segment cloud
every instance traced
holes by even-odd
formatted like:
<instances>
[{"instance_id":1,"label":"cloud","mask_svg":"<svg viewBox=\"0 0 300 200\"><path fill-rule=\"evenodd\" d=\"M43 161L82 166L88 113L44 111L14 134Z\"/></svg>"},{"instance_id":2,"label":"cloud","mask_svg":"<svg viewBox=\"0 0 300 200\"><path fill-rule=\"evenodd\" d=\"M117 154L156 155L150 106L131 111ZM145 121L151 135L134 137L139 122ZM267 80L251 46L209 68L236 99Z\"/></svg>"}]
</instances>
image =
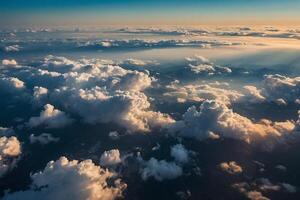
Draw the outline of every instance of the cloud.
<instances>
[{"instance_id":1,"label":"cloud","mask_svg":"<svg viewBox=\"0 0 300 200\"><path fill-rule=\"evenodd\" d=\"M196 40L182 39L163 39L159 40L151 39L152 40L147 39L117 40L109 39L111 40L101 40L89 41L85 43L78 45L79 50L80 49L97 50L114 50L135 49L139 50L140 49L166 48L177 47L177 48L184 47L188 47L207 48L225 46L231 46L244 45L244 43L240 43L238 42L232 43L227 41L207 40L200 40L194 39Z\"/></svg>"},{"instance_id":2,"label":"cloud","mask_svg":"<svg viewBox=\"0 0 300 200\"><path fill-rule=\"evenodd\" d=\"M38 103L41 104L48 103L59 106L65 110L82 118L85 122L94 124L97 123L115 123L126 128L131 132L143 131L149 131L154 128L160 128L175 121L169 115L150 110L151 106L147 96L142 91L152 86L150 85L156 80L150 76L148 71L141 72L133 70L127 70L108 60L90 59L71 60L64 57L48 56L33 66L27 66L18 73L18 77L22 77L30 86L34 85L33 94L34 104ZM22 87L21 83L26 84L23 82L17 83L15 79L9 79L5 77L2 80L9 83L13 81L17 87ZM40 123L45 120L43 118L33 118L31 123Z\"/></svg>"},{"instance_id":3,"label":"cloud","mask_svg":"<svg viewBox=\"0 0 300 200\"><path fill-rule=\"evenodd\" d=\"M34 127L42 125L44 125L48 128L58 128L63 127L72 123L72 120L63 112L59 110L54 108L54 106L50 104L46 104L43 111L41 111L40 116L36 117L31 117L29 120L28 124L30 127Z\"/></svg>"},{"instance_id":4,"label":"cloud","mask_svg":"<svg viewBox=\"0 0 300 200\"><path fill-rule=\"evenodd\" d=\"M263 84L263 89L264 93L268 98L268 100L273 100L278 101L279 98L282 103L282 99L284 101L293 102L299 98L300 98L300 77L295 77L293 78L276 74L274 75L267 75L264 77Z\"/></svg>"},{"instance_id":5,"label":"cloud","mask_svg":"<svg viewBox=\"0 0 300 200\"><path fill-rule=\"evenodd\" d=\"M6 194L3 199L6 200L13 200L22 199L24 200L35 199L54 200L52 199L62 200L70 198L77 200L87 199L92 200L112 200L122 196L122 193L126 187L126 184L122 183L120 179L117 178L117 174L103 169L95 164L90 160L85 160L80 162L76 160L69 160L65 157L62 157L58 160L49 162L43 171L31 175L32 181L30 189L22 191Z\"/></svg>"},{"instance_id":6,"label":"cloud","mask_svg":"<svg viewBox=\"0 0 300 200\"><path fill-rule=\"evenodd\" d=\"M297 187L294 186L290 184L286 183L281 183L281 185L284 189L286 192L291 193L296 193L297 191Z\"/></svg>"},{"instance_id":7,"label":"cloud","mask_svg":"<svg viewBox=\"0 0 300 200\"><path fill-rule=\"evenodd\" d=\"M17 78L13 77L0 77L0 90L3 90L11 93L14 92L19 91L25 89L25 83Z\"/></svg>"},{"instance_id":8,"label":"cloud","mask_svg":"<svg viewBox=\"0 0 300 200\"><path fill-rule=\"evenodd\" d=\"M11 46L7 46L3 49L7 52L16 52L20 51L21 47L18 45L9 45Z\"/></svg>"},{"instance_id":9,"label":"cloud","mask_svg":"<svg viewBox=\"0 0 300 200\"><path fill-rule=\"evenodd\" d=\"M14 132L13 128L1 127L0 128L0 136L10 136L15 134L15 130Z\"/></svg>"},{"instance_id":10,"label":"cloud","mask_svg":"<svg viewBox=\"0 0 300 200\"><path fill-rule=\"evenodd\" d=\"M210 83L198 84L196 83L185 85L180 84L179 81L175 81L165 87L170 91L168 91L163 94L167 101L168 100L172 100L176 99L176 101L182 103L187 101L188 102L202 102L206 100L216 100L222 102L223 102L228 105L241 99L244 95L238 91L232 90L229 88L229 84L227 83L219 83L221 82Z\"/></svg>"},{"instance_id":11,"label":"cloud","mask_svg":"<svg viewBox=\"0 0 300 200\"><path fill-rule=\"evenodd\" d=\"M282 191L289 193L294 193L298 190L297 189L296 187L290 184L286 183L281 183L275 184L271 182L268 178L259 178L250 183L244 182L236 183L231 186L236 189L241 193L248 197L249 199L254 200L268 200L269 198L264 196L261 192L266 193Z\"/></svg>"},{"instance_id":12,"label":"cloud","mask_svg":"<svg viewBox=\"0 0 300 200\"><path fill-rule=\"evenodd\" d=\"M243 172L243 171L242 167L238 165L235 161L231 161L229 162L224 162L219 165L222 170L230 174L239 174Z\"/></svg>"},{"instance_id":13,"label":"cloud","mask_svg":"<svg viewBox=\"0 0 300 200\"><path fill-rule=\"evenodd\" d=\"M233 71L229 68L216 65L208 60L207 58L197 55L193 56L195 57L187 57L186 60L187 60L189 64L190 70L196 74L205 74L209 75L220 74L227 74L232 72Z\"/></svg>"},{"instance_id":14,"label":"cloud","mask_svg":"<svg viewBox=\"0 0 300 200\"><path fill-rule=\"evenodd\" d=\"M169 126L169 131L179 133L179 135L187 137L194 137L200 140L208 138L210 131L223 137L232 138L242 140L248 142L248 143L261 141L265 138L269 140L263 140L271 145L271 141L276 142L289 136L295 130L296 124L295 122L289 120L282 122L273 122L266 119L262 119L258 122L254 122L246 117L243 116L236 113L225 104L217 101L206 100L201 104L199 112L195 106L190 107L183 116L183 119Z\"/></svg>"},{"instance_id":15,"label":"cloud","mask_svg":"<svg viewBox=\"0 0 300 200\"><path fill-rule=\"evenodd\" d=\"M246 97L247 99L247 100L251 102L251 101L254 102L260 102L265 100L266 99L261 93L263 92L254 86L248 85L247 85L243 87L246 91L245 99Z\"/></svg>"},{"instance_id":16,"label":"cloud","mask_svg":"<svg viewBox=\"0 0 300 200\"><path fill-rule=\"evenodd\" d=\"M47 88L35 86L33 89L33 98L37 101L41 103L46 100L46 99L48 95L48 90Z\"/></svg>"},{"instance_id":17,"label":"cloud","mask_svg":"<svg viewBox=\"0 0 300 200\"><path fill-rule=\"evenodd\" d=\"M0 67L0 69L5 68L9 68L7 67L14 68L21 68L20 64L19 66L17 62L17 61L13 59L9 60L8 59L4 59L3 61L2 59L2 66L4 67Z\"/></svg>"},{"instance_id":18,"label":"cloud","mask_svg":"<svg viewBox=\"0 0 300 200\"><path fill-rule=\"evenodd\" d=\"M108 136L113 140L118 140L120 137L118 132L116 131L113 131L109 132Z\"/></svg>"},{"instance_id":19,"label":"cloud","mask_svg":"<svg viewBox=\"0 0 300 200\"><path fill-rule=\"evenodd\" d=\"M120 153L118 149L113 149L109 151L103 151L105 152L101 155L100 160L100 165L103 166L111 166L116 165L122 162L121 158L120 157Z\"/></svg>"},{"instance_id":20,"label":"cloud","mask_svg":"<svg viewBox=\"0 0 300 200\"><path fill-rule=\"evenodd\" d=\"M10 137L2 136L4 137L0 137L0 178L2 177L11 170L15 167L19 159L19 157L21 153L21 145L18 139L15 137L14 136Z\"/></svg>"},{"instance_id":21,"label":"cloud","mask_svg":"<svg viewBox=\"0 0 300 200\"><path fill-rule=\"evenodd\" d=\"M251 200L270 200L270 199L262 195L262 193L254 190L255 191L251 191L247 192L246 196Z\"/></svg>"},{"instance_id":22,"label":"cloud","mask_svg":"<svg viewBox=\"0 0 300 200\"><path fill-rule=\"evenodd\" d=\"M149 160L144 162L143 165L144 167L140 169L141 176L143 180L147 180L148 178L152 177L158 181L161 181L167 179L174 179L182 175L182 168L173 162L168 162L164 160L158 160L154 158L152 158Z\"/></svg>"},{"instance_id":23,"label":"cloud","mask_svg":"<svg viewBox=\"0 0 300 200\"><path fill-rule=\"evenodd\" d=\"M33 134L32 133L29 137L30 143L39 143L43 145L53 142L58 142L59 140L59 138L55 137L54 138L51 134L47 133L43 133L41 134L37 136L36 136Z\"/></svg>"},{"instance_id":24,"label":"cloud","mask_svg":"<svg viewBox=\"0 0 300 200\"><path fill-rule=\"evenodd\" d=\"M188 150L186 149L185 148L182 144L178 144L171 147L171 155L175 160L177 162L181 163L185 163L189 161L189 159Z\"/></svg>"}]
</instances>

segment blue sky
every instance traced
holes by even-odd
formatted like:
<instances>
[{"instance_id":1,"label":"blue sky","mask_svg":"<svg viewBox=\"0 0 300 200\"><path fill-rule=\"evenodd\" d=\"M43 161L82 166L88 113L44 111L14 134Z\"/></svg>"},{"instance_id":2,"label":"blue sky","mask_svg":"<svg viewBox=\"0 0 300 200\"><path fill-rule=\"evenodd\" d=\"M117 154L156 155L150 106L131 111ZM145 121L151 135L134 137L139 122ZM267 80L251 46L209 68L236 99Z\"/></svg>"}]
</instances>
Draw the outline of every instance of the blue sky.
<instances>
[{"instance_id":1,"label":"blue sky","mask_svg":"<svg viewBox=\"0 0 300 200\"><path fill-rule=\"evenodd\" d=\"M192 24L197 22L202 23L206 21L241 21L245 20L260 21L273 19L273 21L287 19L297 21L300 19L299 8L300 10L300 0L224 0L153 0L126 0L128 1L120 0L0 0L0 24L11 24L18 23L22 24L31 23L49 24L62 23L96 23L103 24L126 23L130 24L139 23L182 23Z\"/></svg>"}]
</instances>

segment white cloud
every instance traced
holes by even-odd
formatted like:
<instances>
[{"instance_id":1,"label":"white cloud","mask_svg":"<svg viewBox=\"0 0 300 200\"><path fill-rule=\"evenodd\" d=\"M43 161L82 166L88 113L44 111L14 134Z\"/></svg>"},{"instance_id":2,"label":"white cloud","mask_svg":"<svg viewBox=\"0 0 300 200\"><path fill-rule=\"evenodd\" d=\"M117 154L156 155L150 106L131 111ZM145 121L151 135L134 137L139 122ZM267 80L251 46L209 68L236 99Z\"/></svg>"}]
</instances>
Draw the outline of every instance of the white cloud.
<instances>
[{"instance_id":1,"label":"white cloud","mask_svg":"<svg viewBox=\"0 0 300 200\"><path fill-rule=\"evenodd\" d=\"M47 88L35 86L33 90L34 91L33 95L35 99L39 100L40 99L48 94L48 90Z\"/></svg>"},{"instance_id":2,"label":"white cloud","mask_svg":"<svg viewBox=\"0 0 300 200\"><path fill-rule=\"evenodd\" d=\"M297 100L300 96L300 77L295 77L293 78L277 74L275 75L266 75L263 82L263 89L265 96L267 96L269 100L275 100L280 99L284 101L291 101L293 102Z\"/></svg>"},{"instance_id":3,"label":"white cloud","mask_svg":"<svg viewBox=\"0 0 300 200\"><path fill-rule=\"evenodd\" d=\"M2 59L2 65L5 67L18 68L22 68L20 67L22 66L18 65L17 61L13 59L9 60L8 59L4 59L3 61ZM0 68L1 70L1 66Z\"/></svg>"},{"instance_id":4,"label":"white cloud","mask_svg":"<svg viewBox=\"0 0 300 200\"><path fill-rule=\"evenodd\" d=\"M120 157L120 153L118 149L113 149L109 151L106 151L101 155L100 160L100 165L105 166L113 166L118 164L122 162L121 158Z\"/></svg>"},{"instance_id":5,"label":"white cloud","mask_svg":"<svg viewBox=\"0 0 300 200\"><path fill-rule=\"evenodd\" d=\"M230 73L233 71L229 68L216 65L208 60L207 58L197 55L196 56L187 58L185 59L189 62L188 66L189 65L191 71L197 74L209 74L207 75L222 74Z\"/></svg>"},{"instance_id":6,"label":"white cloud","mask_svg":"<svg viewBox=\"0 0 300 200\"><path fill-rule=\"evenodd\" d=\"M143 167L144 168L141 168L140 172L143 180L146 180L151 177L155 178L157 181L161 181L165 179L174 179L182 175L182 168L174 163L175 162L168 162L164 160L158 160L154 158L149 159L151 160L145 161L144 160Z\"/></svg>"},{"instance_id":7,"label":"white cloud","mask_svg":"<svg viewBox=\"0 0 300 200\"><path fill-rule=\"evenodd\" d=\"M25 83L17 78L13 77L0 77L0 90L3 89L5 91L11 92L15 91L19 91L25 88Z\"/></svg>"},{"instance_id":8,"label":"white cloud","mask_svg":"<svg viewBox=\"0 0 300 200\"><path fill-rule=\"evenodd\" d=\"M54 138L51 134L45 133L43 133L41 134L37 136L36 136L33 134L32 133L29 137L30 143L39 143L43 145L53 142L58 142L59 140L59 138L55 137Z\"/></svg>"},{"instance_id":9,"label":"white cloud","mask_svg":"<svg viewBox=\"0 0 300 200\"><path fill-rule=\"evenodd\" d=\"M146 66L148 63L145 61L137 59L130 58L126 60L121 63L127 65L140 66Z\"/></svg>"},{"instance_id":10,"label":"white cloud","mask_svg":"<svg viewBox=\"0 0 300 200\"><path fill-rule=\"evenodd\" d=\"M246 117L242 116L235 112L226 105L220 102L216 101L211 101L207 100L202 103L199 112L194 106L189 108L185 114L183 115L183 119L169 126L169 132L176 132L183 136L190 137L194 137L201 140L208 138L210 132L216 133L222 137L233 138L243 140L247 142L255 142L259 141L264 138L268 138L270 140L264 140L265 142L268 141L268 145L271 145L273 140L275 141L286 138L283 136L288 136L293 133L296 125L293 121L275 122L265 119L263 119L257 122L254 122Z\"/></svg>"},{"instance_id":11,"label":"white cloud","mask_svg":"<svg viewBox=\"0 0 300 200\"><path fill-rule=\"evenodd\" d=\"M281 105L287 105L287 103L284 99L280 98L275 100L276 104L283 106Z\"/></svg>"},{"instance_id":12,"label":"white cloud","mask_svg":"<svg viewBox=\"0 0 300 200\"><path fill-rule=\"evenodd\" d=\"M4 176L5 174L15 167L19 159L19 157L21 153L21 145L19 141L16 137L12 136L13 137L7 137L3 136L5 137L0 137L0 177Z\"/></svg>"},{"instance_id":13,"label":"white cloud","mask_svg":"<svg viewBox=\"0 0 300 200\"><path fill-rule=\"evenodd\" d=\"M48 128L59 128L67 125L73 122L72 121L64 112L54 108L54 106L50 104L46 104L43 111L41 111L40 116L36 117L31 117L29 120L28 124L30 127L34 127L42 125L44 125Z\"/></svg>"},{"instance_id":14,"label":"white cloud","mask_svg":"<svg viewBox=\"0 0 300 200\"><path fill-rule=\"evenodd\" d=\"M85 121L89 123L99 123L114 122L125 127L130 131L148 131L152 128L158 127L162 127L173 122L174 120L166 114L149 110L150 104L146 95L140 92L123 91L119 90L111 93L105 89L97 86L93 88L84 90L80 89L78 90L74 89L56 90L58 101L64 100L62 103L69 107L72 111L77 113L84 118Z\"/></svg>"},{"instance_id":15,"label":"white cloud","mask_svg":"<svg viewBox=\"0 0 300 200\"><path fill-rule=\"evenodd\" d=\"M243 171L242 167L238 165L235 161L231 161L229 162L224 162L219 165L222 170L230 174L239 174L243 172Z\"/></svg>"},{"instance_id":16,"label":"white cloud","mask_svg":"<svg viewBox=\"0 0 300 200\"><path fill-rule=\"evenodd\" d=\"M164 93L163 95L168 99L166 100L171 100L176 99L178 103L179 102L201 102L205 100L217 100L221 102L223 102L228 105L241 99L244 95L237 91L230 89L228 83L219 83L221 82L209 83L199 84L195 83L186 85L181 85L177 80L176 82L172 82L171 84L166 86L166 87L169 91Z\"/></svg>"},{"instance_id":17,"label":"white cloud","mask_svg":"<svg viewBox=\"0 0 300 200\"><path fill-rule=\"evenodd\" d=\"M18 45L9 45L11 46L7 46L4 48L6 52L17 52L22 48Z\"/></svg>"},{"instance_id":18,"label":"white cloud","mask_svg":"<svg viewBox=\"0 0 300 200\"><path fill-rule=\"evenodd\" d=\"M175 160L177 162L181 163L185 163L189 161L189 158L188 151L182 144L178 144L171 147L171 155Z\"/></svg>"},{"instance_id":19,"label":"white cloud","mask_svg":"<svg viewBox=\"0 0 300 200\"><path fill-rule=\"evenodd\" d=\"M89 200L112 200L122 196L122 191L126 188L126 184L122 183L121 180L116 178L117 174L103 169L95 164L90 160L86 160L79 162L76 160L69 161L66 157L62 157L58 160L49 162L43 171L31 175L32 181L30 189L9 194L6 194L3 199L8 200L27 199L62 200L70 198L76 200L88 199ZM109 180L111 180L111 184L107 184Z\"/></svg>"},{"instance_id":20,"label":"white cloud","mask_svg":"<svg viewBox=\"0 0 300 200\"><path fill-rule=\"evenodd\" d=\"M248 101L252 101L256 102L259 101L257 102L264 101L266 99L261 93L263 92L255 87L256 86L247 85L243 87L246 91L246 93L245 97L246 97Z\"/></svg>"},{"instance_id":21,"label":"white cloud","mask_svg":"<svg viewBox=\"0 0 300 200\"><path fill-rule=\"evenodd\" d=\"M108 136L109 134L109 136L112 140L116 140L120 138L119 133L116 131L113 131L109 132Z\"/></svg>"}]
</instances>

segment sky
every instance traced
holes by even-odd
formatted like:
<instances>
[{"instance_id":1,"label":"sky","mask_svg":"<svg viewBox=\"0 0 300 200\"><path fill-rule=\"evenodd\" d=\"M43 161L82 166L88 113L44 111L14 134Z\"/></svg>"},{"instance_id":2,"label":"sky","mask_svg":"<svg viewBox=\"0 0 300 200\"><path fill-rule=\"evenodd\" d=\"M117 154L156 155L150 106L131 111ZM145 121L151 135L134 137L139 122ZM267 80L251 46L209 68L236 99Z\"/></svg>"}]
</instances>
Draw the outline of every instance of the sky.
<instances>
[{"instance_id":1,"label":"sky","mask_svg":"<svg viewBox=\"0 0 300 200\"><path fill-rule=\"evenodd\" d=\"M134 0L69 0L4 0L0 0L0 25L77 25L198 25L223 24L238 25L242 24L247 25L251 24L254 25L258 24L265 25L300 25L300 0L287 0L283 1L279 0L214 0L167 0L163 1L159 0L146 0L142 1Z\"/></svg>"}]
</instances>

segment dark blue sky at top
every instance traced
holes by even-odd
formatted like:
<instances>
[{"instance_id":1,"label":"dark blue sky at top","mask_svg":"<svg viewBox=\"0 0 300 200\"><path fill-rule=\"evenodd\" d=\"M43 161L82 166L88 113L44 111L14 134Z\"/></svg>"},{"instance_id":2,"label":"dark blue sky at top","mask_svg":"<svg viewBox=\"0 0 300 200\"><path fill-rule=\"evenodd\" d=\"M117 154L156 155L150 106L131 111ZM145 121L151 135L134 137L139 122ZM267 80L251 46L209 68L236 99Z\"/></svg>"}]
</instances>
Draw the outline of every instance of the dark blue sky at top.
<instances>
[{"instance_id":1,"label":"dark blue sky at top","mask_svg":"<svg viewBox=\"0 0 300 200\"><path fill-rule=\"evenodd\" d=\"M242 15L253 16L275 16L280 17L281 15L293 17L293 18L300 17L299 11L300 7L300 0L214 0L125 0L40 0L0 0L0 24L4 22L9 24L11 19L12 20L34 19L40 18L49 19L54 18L57 20L59 17L63 19L67 15L70 19L73 16L77 18L83 18L87 16L95 18L99 17L116 18L124 19L124 17L133 16L133 18L153 18L153 16L167 16L170 18L174 17L174 19L184 17L191 19L197 16L202 15L223 18L231 15L235 18Z\"/></svg>"}]
</instances>

